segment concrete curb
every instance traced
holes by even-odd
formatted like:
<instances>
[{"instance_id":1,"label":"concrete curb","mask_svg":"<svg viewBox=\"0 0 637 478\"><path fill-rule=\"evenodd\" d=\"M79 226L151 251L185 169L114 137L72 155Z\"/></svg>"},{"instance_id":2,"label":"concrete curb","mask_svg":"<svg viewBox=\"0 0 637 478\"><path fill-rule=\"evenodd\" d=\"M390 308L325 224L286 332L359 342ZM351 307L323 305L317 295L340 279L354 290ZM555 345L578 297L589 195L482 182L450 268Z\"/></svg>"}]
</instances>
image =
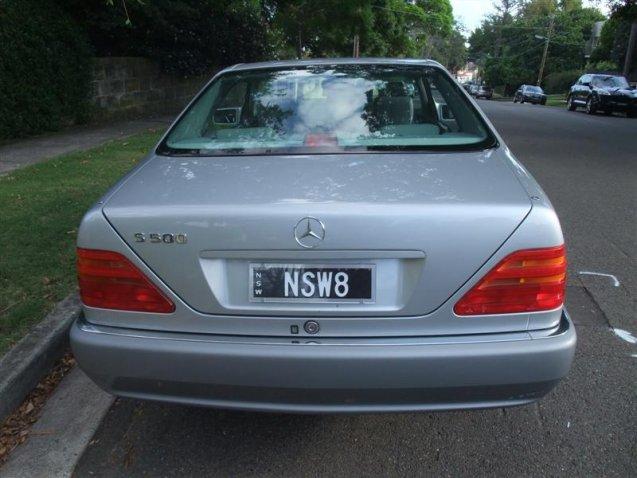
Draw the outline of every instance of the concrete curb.
<instances>
[{"instance_id":1,"label":"concrete curb","mask_svg":"<svg viewBox=\"0 0 637 478\"><path fill-rule=\"evenodd\" d=\"M12 478L53 477L60 478L72 476L73 470L90 442L115 398L100 389L76 366L60 383L45 405L37 421L32 427L27 441L12 451L7 463L0 468L0 475L4 478Z\"/></svg>"},{"instance_id":2,"label":"concrete curb","mask_svg":"<svg viewBox=\"0 0 637 478\"><path fill-rule=\"evenodd\" d=\"M24 400L27 395L50 370L54 363L61 357L68 342L68 331L71 325L81 312L80 301L77 293L73 293L56 305L53 311L46 316L42 322L35 326L31 332L17 343L4 357L0 358L0 423Z\"/></svg>"}]
</instances>

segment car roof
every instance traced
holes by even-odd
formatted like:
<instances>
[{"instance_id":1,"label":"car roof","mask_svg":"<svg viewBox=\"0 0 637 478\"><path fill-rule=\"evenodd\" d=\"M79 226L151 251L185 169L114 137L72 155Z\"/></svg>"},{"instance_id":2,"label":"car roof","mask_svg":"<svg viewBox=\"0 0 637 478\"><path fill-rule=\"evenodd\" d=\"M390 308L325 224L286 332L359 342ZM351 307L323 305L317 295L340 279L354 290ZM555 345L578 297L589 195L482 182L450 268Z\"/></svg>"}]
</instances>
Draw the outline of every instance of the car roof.
<instances>
[{"instance_id":1,"label":"car roof","mask_svg":"<svg viewBox=\"0 0 637 478\"><path fill-rule=\"evenodd\" d=\"M317 58L315 59L291 60L284 60L249 63L242 63L231 66L222 70L220 73L231 71L240 71L256 69L281 68L290 68L306 66L323 65L346 65L350 64L371 65L414 65L433 66L443 68L441 64L435 61L427 59L399 58Z\"/></svg>"}]
</instances>

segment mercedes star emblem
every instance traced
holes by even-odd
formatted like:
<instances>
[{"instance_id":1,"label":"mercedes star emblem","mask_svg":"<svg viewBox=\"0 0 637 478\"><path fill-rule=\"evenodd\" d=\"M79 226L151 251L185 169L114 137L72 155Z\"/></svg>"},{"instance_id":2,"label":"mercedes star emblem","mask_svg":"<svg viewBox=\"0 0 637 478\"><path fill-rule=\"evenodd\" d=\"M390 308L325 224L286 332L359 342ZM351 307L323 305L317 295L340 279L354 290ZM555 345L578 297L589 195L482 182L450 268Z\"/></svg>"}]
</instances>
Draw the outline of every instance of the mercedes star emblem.
<instances>
[{"instance_id":1,"label":"mercedes star emblem","mask_svg":"<svg viewBox=\"0 0 637 478\"><path fill-rule=\"evenodd\" d=\"M321 221L313 217L305 217L298 221L294 228L294 237L299 245L305 248L315 248L322 242L325 236L325 226Z\"/></svg>"}]
</instances>

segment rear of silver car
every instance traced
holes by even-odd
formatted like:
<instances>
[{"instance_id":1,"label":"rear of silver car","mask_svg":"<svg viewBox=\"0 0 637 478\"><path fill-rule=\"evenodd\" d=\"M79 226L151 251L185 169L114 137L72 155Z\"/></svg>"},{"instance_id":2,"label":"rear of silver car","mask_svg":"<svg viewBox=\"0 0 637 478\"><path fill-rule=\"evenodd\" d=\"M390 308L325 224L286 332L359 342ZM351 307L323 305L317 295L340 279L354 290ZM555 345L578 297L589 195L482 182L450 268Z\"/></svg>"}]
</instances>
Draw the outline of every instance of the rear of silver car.
<instances>
[{"instance_id":1,"label":"rear of silver car","mask_svg":"<svg viewBox=\"0 0 637 478\"><path fill-rule=\"evenodd\" d=\"M387 82L376 80L366 98L392 117L355 147L335 151L353 138L310 131L302 144L310 150L263 151L209 150L210 144L194 153L191 138L187 150L164 152L162 145L89 211L82 222L78 241L80 282L85 314L71 329L72 347L80 365L101 387L117 395L240 409L298 412L345 412L427 410L523 405L544 396L569 370L575 347L575 331L563 307L564 242L557 217L541 189L480 117L492 142L486 146L455 148L464 133L450 134L454 147L408 149L376 142L394 140L414 128L422 103L404 108L416 94L388 68L441 68L430 62L366 60L357 64L382 69ZM314 111L331 95L342 105L360 81L325 83L352 62L312 61L312 88L307 88L305 62L243 66L232 71L233 75L269 69L292 71L284 82L276 77L278 109L302 88ZM249 104L217 103L211 121L217 124L216 138L231 136L230 128L252 136L256 126L241 128L240 117ZM450 111L431 140L439 143L447 133L455 133L463 113L443 89L429 98L449 98L449 105L432 104L431 112ZM512 286L526 288L532 283L545 288L533 295L536 308L510 303ZM511 270L530 270L528 277L511 276ZM107 289L114 280L120 280L110 296ZM324 125L329 115L315 113Z\"/></svg>"}]
</instances>

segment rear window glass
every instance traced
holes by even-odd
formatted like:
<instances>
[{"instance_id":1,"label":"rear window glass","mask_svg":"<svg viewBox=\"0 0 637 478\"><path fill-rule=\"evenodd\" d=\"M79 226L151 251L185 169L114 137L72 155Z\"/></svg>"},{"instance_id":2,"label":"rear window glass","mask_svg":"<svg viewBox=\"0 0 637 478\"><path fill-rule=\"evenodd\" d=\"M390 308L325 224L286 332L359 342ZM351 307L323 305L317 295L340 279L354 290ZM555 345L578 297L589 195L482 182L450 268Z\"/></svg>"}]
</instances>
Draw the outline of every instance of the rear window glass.
<instances>
[{"instance_id":1,"label":"rear window glass","mask_svg":"<svg viewBox=\"0 0 637 478\"><path fill-rule=\"evenodd\" d=\"M624 77L612 76L594 76L592 79L591 84L596 87L607 88L628 88L629 86L628 82Z\"/></svg>"},{"instance_id":2,"label":"rear window glass","mask_svg":"<svg viewBox=\"0 0 637 478\"><path fill-rule=\"evenodd\" d=\"M273 154L378 150L412 150L484 148L495 143L485 124L454 82L438 68L377 65L334 65L281 69L254 70L226 73L216 79L198 98L165 138L157 152L161 154L209 155L224 154Z\"/></svg>"},{"instance_id":3,"label":"rear window glass","mask_svg":"<svg viewBox=\"0 0 637 478\"><path fill-rule=\"evenodd\" d=\"M527 86L525 87L526 91L534 93L543 93L543 91L541 87L535 86Z\"/></svg>"}]
</instances>

